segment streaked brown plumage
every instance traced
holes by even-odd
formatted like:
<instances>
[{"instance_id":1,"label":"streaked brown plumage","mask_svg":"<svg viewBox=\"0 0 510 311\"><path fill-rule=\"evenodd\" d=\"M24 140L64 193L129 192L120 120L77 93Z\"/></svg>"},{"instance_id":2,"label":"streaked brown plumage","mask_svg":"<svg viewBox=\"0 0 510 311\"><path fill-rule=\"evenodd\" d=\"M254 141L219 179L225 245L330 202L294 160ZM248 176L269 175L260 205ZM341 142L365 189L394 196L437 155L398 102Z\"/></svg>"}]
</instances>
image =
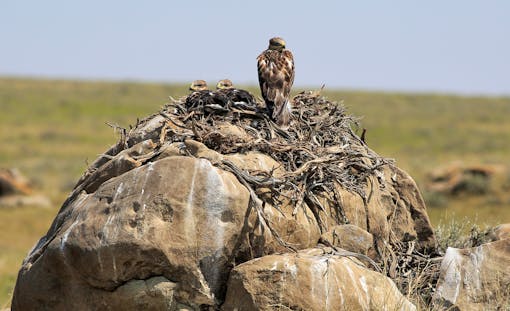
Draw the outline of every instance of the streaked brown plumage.
<instances>
[{"instance_id":1,"label":"streaked brown plumage","mask_svg":"<svg viewBox=\"0 0 510 311\"><path fill-rule=\"evenodd\" d=\"M262 95L264 99L269 114L276 123L282 126L288 126L291 114L291 106L289 100L290 91L294 80L294 62L292 53L286 49L286 43L282 38L276 37L269 40L269 48L263 52L257 57L259 82Z\"/></svg>"},{"instance_id":2,"label":"streaked brown plumage","mask_svg":"<svg viewBox=\"0 0 510 311\"><path fill-rule=\"evenodd\" d=\"M218 82L216 86L217 90L213 91L207 89L207 83L203 80L195 80L190 86L191 94L186 97L185 105L188 110L199 111L203 111L207 113L224 113L229 111L233 107L244 110L254 110L258 107L256 101L252 94L244 90L234 88L232 81L228 79L223 79Z\"/></svg>"}]
</instances>

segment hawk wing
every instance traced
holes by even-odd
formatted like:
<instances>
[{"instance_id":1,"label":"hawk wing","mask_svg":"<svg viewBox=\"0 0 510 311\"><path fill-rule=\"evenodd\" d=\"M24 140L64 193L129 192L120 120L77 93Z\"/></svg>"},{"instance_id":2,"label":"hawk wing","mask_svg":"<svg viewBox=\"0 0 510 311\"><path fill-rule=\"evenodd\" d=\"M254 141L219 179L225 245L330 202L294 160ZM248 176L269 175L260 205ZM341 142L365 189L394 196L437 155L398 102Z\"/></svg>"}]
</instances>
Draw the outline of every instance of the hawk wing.
<instances>
[{"instance_id":1,"label":"hawk wing","mask_svg":"<svg viewBox=\"0 0 510 311\"><path fill-rule=\"evenodd\" d=\"M292 85L294 81L294 63L292 54L288 49L281 52L273 50L266 50L257 57L258 63L258 73L261 92L269 112L273 118L279 123L287 123L290 116L290 108L288 103L288 99Z\"/></svg>"}]
</instances>

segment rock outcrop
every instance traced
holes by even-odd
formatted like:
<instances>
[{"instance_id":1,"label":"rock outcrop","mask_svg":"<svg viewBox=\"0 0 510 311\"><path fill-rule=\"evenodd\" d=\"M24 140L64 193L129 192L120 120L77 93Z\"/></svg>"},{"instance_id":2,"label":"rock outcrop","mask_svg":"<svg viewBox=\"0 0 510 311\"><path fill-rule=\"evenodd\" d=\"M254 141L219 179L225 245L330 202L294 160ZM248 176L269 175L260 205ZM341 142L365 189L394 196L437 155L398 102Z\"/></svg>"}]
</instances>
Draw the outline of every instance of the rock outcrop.
<instances>
[{"instance_id":1,"label":"rock outcrop","mask_svg":"<svg viewBox=\"0 0 510 311\"><path fill-rule=\"evenodd\" d=\"M197 309L220 308L226 299L224 310L241 309L241 304L250 299L252 308L269 309L272 303L292 303L300 288L311 295L316 290L322 290L309 304L305 301L295 302L302 309L332 310L347 302L354 309L369 310L386 304L412 311L413 306L399 294L394 283L376 270L371 263L385 265L384 254L398 252L398 246L408 244L420 254L434 252L436 243L423 200L412 178L388 160L380 157L367 147L350 129L350 120L340 105L327 101L316 94L302 94L293 100L296 105L295 126L287 131L280 130L263 115L236 102L214 114L215 105L202 110L189 110L178 102L147 118L130 130L121 130L121 140L96 160L79 181L59 212L47 233L35 246L24 261L19 273L12 301L12 310L62 310L77 309L126 310ZM287 260L297 267L288 271L293 278L281 280ZM329 244L331 251L315 249L319 243ZM322 301L323 290L338 291ZM275 295L288 296L276 301Z\"/></svg>"},{"instance_id":2,"label":"rock outcrop","mask_svg":"<svg viewBox=\"0 0 510 311\"><path fill-rule=\"evenodd\" d=\"M452 309L469 310L503 310L498 308L510 307L510 238L500 240L465 249L448 248L441 264L440 274L434 299L437 305Z\"/></svg>"},{"instance_id":3,"label":"rock outcrop","mask_svg":"<svg viewBox=\"0 0 510 311\"><path fill-rule=\"evenodd\" d=\"M33 206L48 207L51 203L47 197L39 194L35 194L30 181L16 169L10 169L0 168L0 208L5 207Z\"/></svg>"},{"instance_id":4,"label":"rock outcrop","mask_svg":"<svg viewBox=\"0 0 510 311\"><path fill-rule=\"evenodd\" d=\"M253 311L260 310L315 310L319 311L336 310L414 310L417 308L403 296L392 281L380 273L368 269L355 259L337 254L329 248L324 249L310 249L290 254L269 255L243 263L232 270L227 286L228 290L223 308L225 310Z\"/></svg>"},{"instance_id":5,"label":"rock outcrop","mask_svg":"<svg viewBox=\"0 0 510 311\"><path fill-rule=\"evenodd\" d=\"M488 237L490 241L494 241L506 239L510 239L510 223L504 223L506 224L501 224L490 229L488 233Z\"/></svg>"},{"instance_id":6,"label":"rock outcrop","mask_svg":"<svg viewBox=\"0 0 510 311\"><path fill-rule=\"evenodd\" d=\"M480 195L497 192L505 191L506 184L508 183L508 170L504 165L488 164L481 164L469 165L458 162L446 166L435 169L428 174L428 180L426 184L426 188L429 192L450 195L456 195L465 194Z\"/></svg>"},{"instance_id":7,"label":"rock outcrop","mask_svg":"<svg viewBox=\"0 0 510 311\"><path fill-rule=\"evenodd\" d=\"M28 179L24 176L16 169L10 169L0 168L0 197L17 194L27 195L32 194L33 190Z\"/></svg>"}]
</instances>

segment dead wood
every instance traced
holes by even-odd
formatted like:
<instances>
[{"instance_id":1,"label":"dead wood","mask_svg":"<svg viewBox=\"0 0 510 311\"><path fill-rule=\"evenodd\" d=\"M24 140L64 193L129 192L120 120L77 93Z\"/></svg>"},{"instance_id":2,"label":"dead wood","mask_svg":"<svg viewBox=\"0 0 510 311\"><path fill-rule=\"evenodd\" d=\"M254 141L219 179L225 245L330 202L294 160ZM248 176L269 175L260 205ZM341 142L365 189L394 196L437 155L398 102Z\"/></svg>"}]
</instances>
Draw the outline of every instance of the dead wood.
<instances>
[{"instance_id":1,"label":"dead wood","mask_svg":"<svg viewBox=\"0 0 510 311\"><path fill-rule=\"evenodd\" d=\"M163 126L161 145L166 140L171 142L184 141L190 138L221 154L245 153L255 151L268 155L277 161L286 172L282 176L276 177L266 172L244 172L229 161L213 161L214 165L231 172L249 189L253 202L263 202L255 206L258 213L260 204L267 202L279 210L282 196L290 200L294 206L293 215L300 208L309 208L314 215L322 230L326 227L319 215L327 210L323 205L324 194L330 194L329 204L335 209L340 222L349 223L339 202L339 194L335 187L339 186L362 197L365 203L371 199L366 195L370 176L374 175L385 165L391 165L393 161L379 156L371 150L366 145L353 131L351 127L357 127L357 119L347 114L342 104L326 100L319 92L298 93L292 100L294 108L291 126L286 130L279 127L268 117L262 104L235 102L227 99L219 106L220 102L211 103L194 95L172 101L164 107L160 113L172 126ZM241 131L243 135L228 135L220 127L225 123L233 125ZM269 190L271 196L262 198L257 197L258 189ZM269 224L261 219L263 223Z\"/></svg>"}]
</instances>

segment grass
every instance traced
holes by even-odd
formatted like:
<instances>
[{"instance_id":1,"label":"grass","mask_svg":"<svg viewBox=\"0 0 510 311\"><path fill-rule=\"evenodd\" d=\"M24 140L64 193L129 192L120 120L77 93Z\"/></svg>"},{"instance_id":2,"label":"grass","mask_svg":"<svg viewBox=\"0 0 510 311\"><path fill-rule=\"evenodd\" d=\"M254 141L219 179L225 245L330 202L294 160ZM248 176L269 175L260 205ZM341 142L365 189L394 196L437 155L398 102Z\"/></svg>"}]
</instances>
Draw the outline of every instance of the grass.
<instances>
[{"instance_id":1,"label":"grass","mask_svg":"<svg viewBox=\"0 0 510 311\"><path fill-rule=\"evenodd\" d=\"M11 210L0 210L0 299L0 308L8 304L18 269L27 252L46 231L64 199L87 166L87 162L91 162L118 139L108 122L125 127L156 111L166 103L168 96L178 97L187 94L187 86L149 83L42 80L11 78L0 78L0 167L16 167L33 181L37 190L50 198L55 205L48 209L27 207ZM468 163L510 163L510 123L506 119L510 114L510 98L463 97L459 96L326 90L323 94L332 99L343 100L351 113L363 117L361 126L368 130L366 136L369 146L380 154L397 160L398 166L409 172L419 184L423 184L427 172L436 167L460 159ZM435 203L449 206L428 209L432 222L437 225L439 220L454 214L491 225L510 221L509 195L493 200L483 197L438 198ZM250 91L260 94L256 87L250 87ZM433 204L434 197L428 197Z\"/></svg>"},{"instance_id":2,"label":"grass","mask_svg":"<svg viewBox=\"0 0 510 311\"><path fill-rule=\"evenodd\" d=\"M50 223L55 216L56 209L26 207L28 208L0 209L0 236L0 310L8 306L17 275L17 271L20 266L22 261L28 252L42 235L47 231Z\"/></svg>"}]
</instances>

